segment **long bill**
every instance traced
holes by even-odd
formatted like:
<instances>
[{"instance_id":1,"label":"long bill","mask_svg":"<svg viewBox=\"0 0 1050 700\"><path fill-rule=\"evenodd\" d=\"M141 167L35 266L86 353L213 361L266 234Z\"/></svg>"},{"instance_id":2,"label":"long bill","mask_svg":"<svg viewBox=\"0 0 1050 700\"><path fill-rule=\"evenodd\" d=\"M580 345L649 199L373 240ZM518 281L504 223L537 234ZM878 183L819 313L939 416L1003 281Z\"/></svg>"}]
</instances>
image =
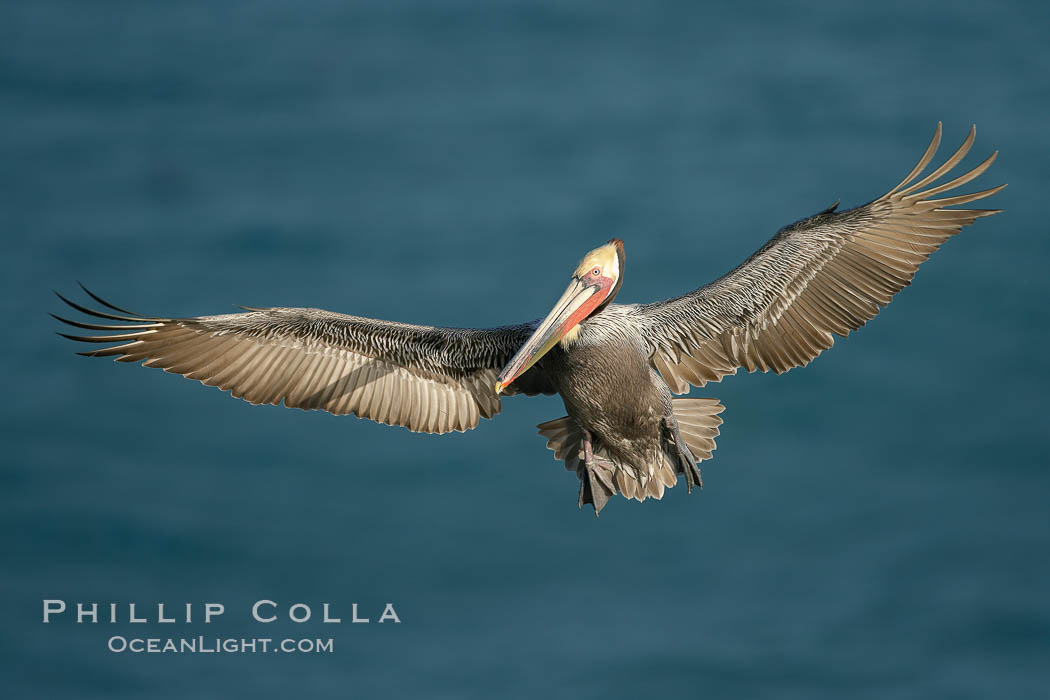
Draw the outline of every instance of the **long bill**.
<instances>
[{"instance_id":1,"label":"long bill","mask_svg":"<svg viewBox=\"0 0 1050 700\"><path fill-rule=\"evenodd\" d=\"M600 284L587 283L574 276L566 291L556 303L553 308L502 371L495 385L495 392L499 393L530 368L597 307L608 293Z\"/></svg>"}]
</instances>

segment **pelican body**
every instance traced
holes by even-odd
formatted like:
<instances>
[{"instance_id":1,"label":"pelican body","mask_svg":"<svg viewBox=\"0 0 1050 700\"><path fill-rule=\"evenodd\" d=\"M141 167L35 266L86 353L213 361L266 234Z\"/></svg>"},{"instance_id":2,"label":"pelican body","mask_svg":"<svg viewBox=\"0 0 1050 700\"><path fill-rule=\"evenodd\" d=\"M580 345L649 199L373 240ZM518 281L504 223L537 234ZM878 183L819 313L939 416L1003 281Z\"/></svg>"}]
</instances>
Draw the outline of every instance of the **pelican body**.
<instances>
[{"instance_id":1,"label":"pelican body","mask_svg":"<svg viewBox=\"0 0 1050 700\"><path fill-rule=\"evenodd\" d=\"M997 153L953 180L936 184L964 158L974 141L975 128L946 162L924 175L940 144L941 125L914 169L889 193L863 206L839 212L836 205L786 227L732 272L683 296L650 304L614 304L624 279L625 244L616 238L588 253L572 273L568 287L546 317L528 323L485 329L440 328L382 321L314 309L246 307L243 313L182 318L140 316L84 291L107 310L90 309L58 295L71 307L92 317L120 321L114 325L55 317L72 326L110 333L68 339L111 345L80 354L157 367L225 390L252 403L325 410L431 433L468 430L500 411L502 395L560 394L568 415L537 426L552 451L580 479L578 505L592 504L596 515L616 493L635 500L658 499L683 476L689 490L702 483L698 463L712 456L723 406L714 398L674 398L741 369L780 372L804 365L877 314L913 277L919 265L961 227L1001 210L950 208L996 194L1005 185L973 193L935 198L976 178L992 164Z\"/></svg>"}]
</instances>

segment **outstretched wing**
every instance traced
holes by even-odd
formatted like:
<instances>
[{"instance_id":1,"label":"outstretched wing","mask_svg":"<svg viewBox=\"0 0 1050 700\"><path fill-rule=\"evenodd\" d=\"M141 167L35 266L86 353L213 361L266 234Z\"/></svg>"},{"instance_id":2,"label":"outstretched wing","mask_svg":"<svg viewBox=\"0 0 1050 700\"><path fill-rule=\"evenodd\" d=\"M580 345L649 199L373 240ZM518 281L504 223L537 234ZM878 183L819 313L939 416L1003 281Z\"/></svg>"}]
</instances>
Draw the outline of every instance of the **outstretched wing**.
<instances>
[{"instance_id":1,"label":"outstretched wing","mask_svg":"<svg viewBox=\"0 0 1050 700\"><path fill-rule=\"evenodd\" d=\"M279 404L302 409L320 409L335 414L351 414L418 432L439 433L468 430L501 410L500 398L493 392L497 374L534 329L534 323L488 329L452 329L396 323L346 315L318 309L286 308L250 309L243 313L185 318L147 317L113 306L85 289L90 296L119 315L90 309L58 296L76 310L94 317L124 322L106 325L54 317L75 327L116 333L92 336L61 335L76 341L116 344L79 354L158 367L224 390L253 404ZM535 367L516 390L523 393L554 393L545 377Z\"/></svg>"},{"instance_id":2,"label":"outstretched wing","mask_svg":"<svg viewBox=\"0 0 1050 700\"><path fill-rule=\"evenodd\" d=\"M989 168L997 153L961 176L940 185L933 184L957 165L968 152L976 135L974 126L960 148L940 167L916 182L933 158L941 141L941 124L919 163L898 186L872 203L839 213L835 206L780 230L766 245L729 274L689 294L674 299L636 307L640 325L653 353L653 363L675 393L687 392L689 383L698 386L736 372L738 367L780 373L809 362L833 344L835 335L844 337L874 317L904 287L909 285L919 265L950 237L980 217L1001 211L945 208L985 198L1001 190L1005 185L979 192L938 199L932 198L969 182Z\"/></svg>"}]
</instances>

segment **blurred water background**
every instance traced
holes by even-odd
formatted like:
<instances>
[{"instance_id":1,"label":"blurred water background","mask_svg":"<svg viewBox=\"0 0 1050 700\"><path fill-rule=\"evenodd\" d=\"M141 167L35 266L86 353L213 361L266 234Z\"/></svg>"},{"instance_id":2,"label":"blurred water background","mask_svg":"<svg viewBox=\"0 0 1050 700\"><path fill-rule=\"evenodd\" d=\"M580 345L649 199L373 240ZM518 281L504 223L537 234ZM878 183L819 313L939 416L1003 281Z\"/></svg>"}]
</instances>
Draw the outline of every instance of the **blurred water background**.
<instances>
[{"instance_id":1,"label":"blurred water background","mask_svg":"<svg viewBox=\"0 0 1050 700\"><path fill-rule=\"evenodd\" d=\"M0 503L0 670L5 698L401 697L1044 698L1050 686L1050 479L1046 409L1050 232L1047 225L1050 6L1038 2L765 4L488 2L69 2L38 0L0 8L0 224L5 386ZM544 314L582 253L616 235L627 242L625 302L653 300L689 290L735 266L781 226L841 199L853 207L891 188L920 156L937 121L944 120L946 150L979 124L972 164L996 147L1003 155L978 185L1012 184L989 205L1007 209L949 241L883 315L803 371L734 377L693 393L722 399L726 422L701 495L676 489L659 503L612 502L600 519L576 508L577 479L555 462L532 426L565 413L558 398L508 399L502 416L465 435L423 436L346 417L253 406L160 372L77 358L46 312L62 309L50 289L76 294L75 279L122 305L157 315L224 313L234 304L318 306L398 321L486 326ZM105 651L112 634L335 637L333 655L130 655ZM226 603L222 623L159 626L40 624L41 600ZM347 621L352 601L373 616L393 601L402 625L249 624L246 608L256 599L334 605Z\"/></svg>"}]
</instances>

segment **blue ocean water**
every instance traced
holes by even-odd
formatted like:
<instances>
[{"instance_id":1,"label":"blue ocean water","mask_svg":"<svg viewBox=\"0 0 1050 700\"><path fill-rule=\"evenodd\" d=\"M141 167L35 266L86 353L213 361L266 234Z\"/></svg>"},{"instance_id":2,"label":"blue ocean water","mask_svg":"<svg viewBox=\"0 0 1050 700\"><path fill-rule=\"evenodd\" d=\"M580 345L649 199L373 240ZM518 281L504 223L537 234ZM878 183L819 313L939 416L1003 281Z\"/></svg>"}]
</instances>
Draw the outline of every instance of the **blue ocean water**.
<instances>
[{"instance_id":1,"label":"blue ocean water","mask_svg":"<svg viewBox=\"0 0 1050 700\"><path fill-rule=\"evenodd\" d=\"M0 501L0 682L8 698L417 697L1044 698L1050 687L1050 479L1046 409L1050 232L1046 222L1050 9L1040 2L770 4L481 2L37 2L0 7L0 222L5 384ZM612 502L599 519L576 509L577 480L553 460L533 426L565 413L558 398L508 399L502 415L469 433L430 437L349 418L250 405L161 372L75 357L47 313L62 309L50 289L76 294L75 279L139 312L174 315L224 313L234 304L313 306L402 321L485 327L543 315L581 254L615 235L627 241L623 302L658 300L696 287L735 266L780 227L838 200L854 207L892 188L918 158L939 119L949 149L979 124L972 164L997 147L1002 155L980 184L1011 183L991 204L1007 210L952 239L879 318L802 371L732 377L693 393L722 399L726 421L701 494L675 489L661 503ZM42 599L150 604L223 601L228 613L214 625L41 624ZM117 654L105 650L109 636L334 637L332 654ZM288 604L331 602L344 625L251 623L247 609L261 598ZM385 603L394 603L402 624L376 624ZM352 602L374 623L348 625Z\"/></svg>"}]
</instances>

